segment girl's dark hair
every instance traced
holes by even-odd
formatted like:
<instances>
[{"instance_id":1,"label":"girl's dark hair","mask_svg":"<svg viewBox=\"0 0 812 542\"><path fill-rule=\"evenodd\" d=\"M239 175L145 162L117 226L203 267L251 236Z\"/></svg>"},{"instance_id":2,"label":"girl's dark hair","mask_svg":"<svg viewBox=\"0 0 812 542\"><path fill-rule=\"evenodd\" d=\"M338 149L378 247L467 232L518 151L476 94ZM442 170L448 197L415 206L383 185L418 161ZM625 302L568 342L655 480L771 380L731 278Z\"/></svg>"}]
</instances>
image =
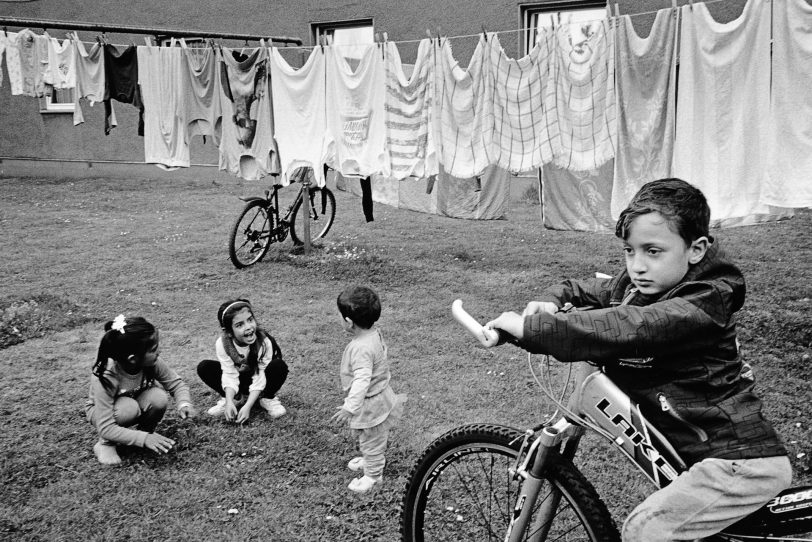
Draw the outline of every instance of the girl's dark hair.
<instances>
[{"instance_id":1,"label":"girl's dark hair","mask_svg":"<svg viewBox=\"0 0 812 542\"><path fill-rule=\"evenodd\" d=\"M620 215L616 225L616 236L625 240L629 234L629 229L634 219L640 216L654 212L661 214L673 230L689 245L698 238L709 235L710 209L703 193L697 188L685 181L677 178L667 178L649 182L641 187Z\"/></svg>"},{"instance_id":2,"label":"girl's dark hair","mask_svg":"<svg viewBox=\"0 0 812 542\"><path fill-rule=\"evenodd\" d=\"M154 344L156 328L143 317L130 317L125 319L123 331L112 329L113 321L108 321L104 326L105 332L101 339L96 360L92 368L92 373L99 378L106 389L111 389L112 385L105 375L108 360L112 359L120 363L125 363L131 355L137 358L143 357ZM143 367L141 388L149 387L154 383L155 375L154 367Z\"/></svg>"},{"instance_id":3,"label":"girl's dark hair","mask_svg":"<svg viewBox=\"0 0 812 542\"><path fill-rule=\"evenodd\" d=\"M241 310L247 308L253 316L254 312L250 301L244 298L238 298L227 301L220 306L217 312L217 317L224 334L224 340L233 336L233 332L232 325L234 316ZM258 369L259 365L259 359L265 355L265 337L269 335L257 325L256 332L257 340L249 346L249 352L244 363L245 363L253 375Z\"/></svg>"},{"instance_id":4,"label":"girl's dark hair","mask_svg":"<svg viewBox=\"0 0 812 542\"><path fill-rule=\"evenodd\" d=\"M337 305L342 317L349 318L359 327L365 329L369 329L379 319L381 312L381 306L379 297L372 289L362 286L350 286L340 293L337 299Z\"/></svg>"}]
</instances>

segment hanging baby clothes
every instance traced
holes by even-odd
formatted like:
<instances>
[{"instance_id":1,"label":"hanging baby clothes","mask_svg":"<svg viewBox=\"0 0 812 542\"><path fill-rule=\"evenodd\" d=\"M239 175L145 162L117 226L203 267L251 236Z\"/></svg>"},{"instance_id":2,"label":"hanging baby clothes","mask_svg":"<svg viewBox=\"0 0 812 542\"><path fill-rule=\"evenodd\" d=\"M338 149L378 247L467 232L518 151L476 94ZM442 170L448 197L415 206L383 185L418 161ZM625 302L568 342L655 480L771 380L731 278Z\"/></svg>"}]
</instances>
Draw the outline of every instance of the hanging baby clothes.
<instances>
[{"instance_id":1,"label":"hanging baby clothes","mask_svg":"<svg viewBox=\"0 0 812 542\"><path fill-rule=\"evenodd\" d=\"M22 78L22 95L34 97L43 97L46 90L44 76L47 71L48 63L48 44L49 36L46 34L42 36L37 35L29 29L24 29L18 34L16 39L20 62Z\"/></svg>"},{"instance_id":2,"label":"hanging baby clothes","mask_svg":"<svg viewBox=\"0 0 812 542\"><path fill-rule=\"evenodd\" d=\"M765 168L764 151L767 141L770 87L770 0L748 0L741 15L730 23L722 24L714 21L704 2L681 7L681 31L676 134L673 168L675 175L697 186L705 195L711 210L711 220L724 226L762 221L771 210L760 202Z\"/></svg>"},{"instance_id":3,"label":"hanging baby clothes","mask_svg":"<svg viewBox=\"0 0 812 542\"><path fill-rule=\"evenodd\" d=\"M281 184L286 185L294 181L294 172L301 167L312 168L315 182L319 186L324 186L326 181L323 165L326 159L327 143L325 79L325 55L323 47L316 47L312 51L302 67L297 69L290 66L276 47L272 48L270 55L271 81L273 92L273 109L276 132L276 137L281 163Z\"/></svg>"},{"instance_id":4,"label":"hanging baby clothes","mask_svg":"<svg viewBox=\"0 0 812 542\"><path fill-rule=\"evenodd\" d=\"M554 162L557 166L574 171L587 171L596 169L614 157L617 136L615 91L613 27L607 19L561 25L555 29L552 64L552 80L548 87L546 102L548 114L556 116L558 127L558 138L553 133Z\"/></svg>"},{"instance_id":5,"label":"hanging baby clothes","mask_svg":"<svg viewBox=\"0 0 812 542\"><path fill-rule=\"evenodd\" d=\"M416 58L410 78L405 75L398 48L394 42L386 42L386 96L385 100L387 149L389 154L391 176L396 179L403 179L410 176L423 177L437 174L439 170L431 123L433 100L433 67L432 44L431 39L422 39L419 44Z\"/></svg>"},{"instance_id":6,"label":"hanging baby clothes","mask_svg":"<svg viewBox=\"0 0 812 542\"><path fill-rule=\"evenodd\" d=\"M545 27L538 27L539 39L530 52L519 60L510 58L504 50L496 33L488 34L488 49L487 71L493 90L493 155L498 166L513 173L532 171L553 159L552 137L557 135L558 128L554 115L549 115L545 108L544 99L550 79L551 50L554 36L553 31Z\"/></svg>"},{"instance_id":7,"label":"hanging baby clothes","mask_svg":"<svg viewBox=\"0 0 812 542\"><path fill-rule=\"evenodd\" d=\"M181 69L183 81L181 87L185 95L183 102L185 106L184 116L188 124L189 137L197 135L212 137L214 144L219 146L220 136L220 120L222 116L220 100L219 52L213 47L188 47L184 39L180 39L182 51L181 60Z\"/></svg>"},{"instance_id":8,"label":"hanging baby clothes","mask_svg":"<svg viewBox=\"0 0 812 542\"><path fill-rule=\"evenodd\" d=\"M263 40L259 47L244 55L237 49L222 48L221 83L222 132L219 148L219 168L247 180L258 180L269 174L278 174L280 170L278 152L275 140L268 65L268 52Z\"/></svg>"},{"instance_id":9,"label":"hanging baby clothes","mask_svg":"<svg viewBox=\"0 0 812 542\"><path fill-rule=\"evenodd\" d=\"M7 39L8 39L5 31L0 31L0 47L0 87L2 87L4 77L3 76L3 62L4 54L6 47Z\"/></svg>"},{"instance_id":10,"label":"hanging baby clothes","mask_svg":"<svg viewBox=\"0 0 812 542\"><path fill-rule=\"evenodd\" d=\"M618 140L615 162L614 182L611 199L611 214L615 220L640 187L648 181L670 177L675 133L676 47L679 10L664 9L657 12L648 37L642 38L636 34L631 17L627 15L619 17L616 32L616 76L618 108Z\"/></svg>"},{"instance_id":11,"label":"hanging baby clothes","mask_svg":"<svg viewBox=\"0 0 812 542\"><path fill-rule=\"evenodd\" d=\"M812 207L812 183L809 176L812 171L812 132L809 127L812 116L812 35L812 6L803 0L787 0L773 5L772 93L768 137L768 153L767 174L761 202L770 205L793 208Z\"/></svg>"},{"instance_id":12,"label":"hanging baby clothes","mask_svg":"<svg viewBox=\"0 0 812 542\"><path fill-rule=\"evenodd\" d=\"M144 110L138 83L138 72L137 49L132 45L122 50L113 45L104 44L103 51L106 85L104 102L105 106L105 134L109 134L113 126L112 119L112 100L133 105L139 109L138 135L143 136L144 132L143 118Z\"/></svg>"},{"instance_id":13,"label":"hanging baby clothes","mask_svg":"<svg viewBox=\"0 0 812 542\"><path fill-rule=\"evenodd\" d=\"M435 45L434 123L434 139L442 169L449 175L460 178L469 178L482 174L487 166L494 162L491 154L493 130L493 95L483 71L487 49L487 43L481 35L466 71L455 61L449 39L443 39L441 45Z\"/></svg>"},{"instance_id":14,"label":"hanging baby clothes","mask_svg":"<svg viewBox=\"0 0 812 542\"><path fill-rule=\"evenodd\" d=\"M71 89L76 87L75 45L71 39L64 39L61 44L57 38L51 38L47 40L48 50L48 70L44 77L45 82L57 89Z\"/></svg>"},{"instance_id":15,"label":"hanging baby clothes","mask_svg":"<svg viewBox=\"0 0 812 542\"><path fill-rule=\"evenodd\" d=\"M75 49L74 61L76 70L76 85L74 93L74 102L75 106L73 120L74 125L78 125L84 122L84 116L81 106L80 99L84 98L88 100L91 106L104 100L106 84L103 49L99 43L94 43L89 53L75 32L73 38ZM114 109L111 102L109 123L113 127L117 125Z\"/></svg>"},{"instance_id":16,"label":"hanging baby clothes","mask_svg":"<svg viewBox=\"0 0 812 542\"><path fill-rule=\"evenodd\" d=\"M188 134L183 91L181 87L182 80L181 63L182 50L174 45L173 39L170 47L141 46L137 47L139 85L144 107L144 134L145 162L155 164L163 169L175 169L179 167L190 167L190 152L188 142Z\"/></svg>"},{"instance_id":17,"label":"hanging baby clothes","mask_svg":"<svg viewBox=\"0 0 812 542\"><path fill-rule=\"evenodd\" d=\"M5 38L6 60L10 90L12 95L21 95L23 92L21 63L17 38L20 33L10 32L5 32Z\"/></svg>"},{"instance_id":18,"label":"hanging baby clothes","mask_svg":"<svg viewBox=\"0 0 812 542\"><path fill-rule=\"evenodd\" d=\"M384 108L385 104L385 70L379 45L369 45L364 47L358 66L354 72L343 55L341 46L325 47L326 75L326 112L328 136L327 161L329 166L345 176L365 177L378 173L389 174L385 147L386 141Z\"/></svg>"}]
</instances>

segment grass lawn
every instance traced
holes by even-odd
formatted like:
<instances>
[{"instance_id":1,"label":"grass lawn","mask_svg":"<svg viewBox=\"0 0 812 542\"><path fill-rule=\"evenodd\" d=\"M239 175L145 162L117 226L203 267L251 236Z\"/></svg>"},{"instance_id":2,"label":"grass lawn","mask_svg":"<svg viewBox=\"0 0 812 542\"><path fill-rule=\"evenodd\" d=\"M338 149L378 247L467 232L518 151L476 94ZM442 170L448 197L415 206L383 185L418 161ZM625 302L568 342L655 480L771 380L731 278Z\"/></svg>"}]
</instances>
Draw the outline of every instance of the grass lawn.
<instances>
[{"instance_id":1,"label":"grass lawn","mask_svg":"<svg viewBox=\"0 0 812 542\"><path fill-rule=\"evenodd\" d=\"M261 192L257 183L190 181L55 180L0 178L1 287L0 294L0 452L0 540L202 540L347 541L398 539L398 508L407 473L423 448L438 435L462 423L488 420L524 428L551 410L530 383L524 352L510 346L485 351L452 320L449 307L457 297L482 322L508 309L519 309L546 285L568 277L586 277L597 271L612 273L622 265L622 252L613 236L543 230L537 205L514 204L507 220L485 222L449 219L375 205L375 222L365 223L359 199L337 191L337 220L324 243L305 256L288 241L272 247L264 261L243 271L232 268L226 249L228 231L242 204L236 196ZM749 284L739 329L743 355L756 371L758 392L790 451L798 483L810 483L812 339L812 211L803 211L790 221L713 232L739 261ZM160 329L162 356L189 384L200 415L192 421L180 420L172 409L158 429L179 444L163 457L138 449L120 449L124 466L102 469L93 456L94 433L82 412L103 322L120 314L144 316ZM342 332L334 298L350 283L364 283L379 291L384 306L380 326L389 345L395 390L410 395L403 423L393 431L383 489L368 497L351 496L345 487L354 475L344 467L355 451L353 438L327 423L343 398L338 379L339 359L349 337ZM256 412L248 424L240 428L204 414L217 398L197 378L194 367L201 359L214 357L218 304L236 295L252 299L259 322L275 336L292 371L280 395L290 415L273 421ZM588 437L577 458L619 521L649 491L645 480L604 443Z\"/></svg>"}]
</instances>

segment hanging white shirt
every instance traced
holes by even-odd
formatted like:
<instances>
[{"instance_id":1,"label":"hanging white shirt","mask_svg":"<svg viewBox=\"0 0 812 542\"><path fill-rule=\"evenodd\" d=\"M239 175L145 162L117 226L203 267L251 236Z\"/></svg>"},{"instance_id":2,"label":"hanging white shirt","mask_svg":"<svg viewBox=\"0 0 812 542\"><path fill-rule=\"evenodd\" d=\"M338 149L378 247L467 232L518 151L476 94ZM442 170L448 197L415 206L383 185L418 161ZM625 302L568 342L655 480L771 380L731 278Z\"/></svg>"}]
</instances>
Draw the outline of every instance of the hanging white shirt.
<instances>
[{"instance_id":1,"label":"hanging white shirt","mask_svg":"<svg viewBox=\"0 0 812 542\"><path fill-rule=\"evenodd\" d=\"M181 69L183 81L181 87L184 94L185 116L188 126L189 137L197 135L212 137L215 144L219 146L220 134L220 121L222 116L220 98L219 51L212 47L188 47L184 39L179 39L182 49L181 58Z\"/></svg>"},{"instance_id":2,"label":"hanging white shirt","mask_svg":"<svg viewBox=\"0 0 812 542\"><path fill-rule=\"evenodd\" d=\"M75 107L73 121L75 126L85 122L80 101L83 97L88 100L91 106L104 100L106 81L103 50L99 43L94 43L88 53L86 49L84 43L79 40L78 35L74 33L75 54L74 61L76 72L76 85L74 93L74 101ZM112 101L110 101L111 115L110 125L116 126L117 122Z\"/></svg>"},{"instance_id":3,"label":"hanging white shirt","mask_svg":"<svg viewBox=\"0 0 812 542\"><path fill-rule=\"evenodd\" d=\"M45 83L52 85L56 89L71 89L76 87L75 45L71 39L64 39L61 44L57 38L51 38L47 40L48 50L48 67L44 77Z\"/></svg>"},{"instance_id":4,"label":"hanging white shirt","mask_svg":"<svg viewBox=\"0 0 812 542\"><path fill-rule=\"evenodd\" d=\"M272 48L270 55L271 81L273 92L273 105L277 144L279 151L281 170L281 184L287 185L291 182L294 171L301 167L312 167L316 185L325 186L323 164L326 160L327 144L327 134L325 80L325 53L321 47L314 47L302 68L292 68L276 48Z\"/></svg>"},{"instance_id":5,"label":"hanging white shirt","mask_svg":"<svg viewBox=\"0 0 812 542\"><path fill-rule=\"evenodd\" d=\"M21 63L20 59L17 39L18 33L8 31L5 35L6 65L9 77L9 84L12 95L21 95L23 91L22 86L22 78Z\"/></svg>"}]
</instances>

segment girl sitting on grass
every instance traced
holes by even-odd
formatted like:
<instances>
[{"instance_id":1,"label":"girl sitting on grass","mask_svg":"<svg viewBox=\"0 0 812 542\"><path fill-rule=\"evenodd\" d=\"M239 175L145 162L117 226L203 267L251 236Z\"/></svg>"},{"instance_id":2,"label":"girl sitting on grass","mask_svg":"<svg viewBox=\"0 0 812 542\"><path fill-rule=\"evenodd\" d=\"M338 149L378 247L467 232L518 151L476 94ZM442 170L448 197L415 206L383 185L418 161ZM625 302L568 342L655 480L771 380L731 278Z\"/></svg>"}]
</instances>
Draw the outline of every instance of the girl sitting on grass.
<instances>
[{"instance_id":1,"label":"girl sitting on grass","mask_svg":"<svg viewBox=\"0 0 812 542\"><path fill-rule=\"evenodd\" d=\"M281 351L274 338L258 326L251 303L244 298L224 302L216 313L222 334L216 339L215 348L218 361L204 360L198 364L197 371L202 381L221 396L220 400L208 410L208 414L215 416L223 415L227 421L235 421L241 424L249 419L251 410L256 402L274 419L282 416L287 412L276 395L287 378L288 368L282 357Z\"/></svg>"},{"instance_id":2,"label":"girl sitting on grass","mask_svg":"<svg viewBox=\"0 0 812 542\"><path fill-rule=\"evenodd\" d=\"M122 463L114 445L119 444L143 447L160 454L168 452L176 444L173 440L154 431L163 417L168 405L167 391L174 397L181 418L193 417L195 413L190 397L189 388L167 364L158 360L159 351L159 339L158 332L153 325L141 317L126 318L120 314L115 320L107 322L104 327L105 333L101 339L96 361L92 369L89 397L86 404L86 417L96 429L100 437L93 450L99 462L108 466Z\"/></svg>"}]
</instances>

